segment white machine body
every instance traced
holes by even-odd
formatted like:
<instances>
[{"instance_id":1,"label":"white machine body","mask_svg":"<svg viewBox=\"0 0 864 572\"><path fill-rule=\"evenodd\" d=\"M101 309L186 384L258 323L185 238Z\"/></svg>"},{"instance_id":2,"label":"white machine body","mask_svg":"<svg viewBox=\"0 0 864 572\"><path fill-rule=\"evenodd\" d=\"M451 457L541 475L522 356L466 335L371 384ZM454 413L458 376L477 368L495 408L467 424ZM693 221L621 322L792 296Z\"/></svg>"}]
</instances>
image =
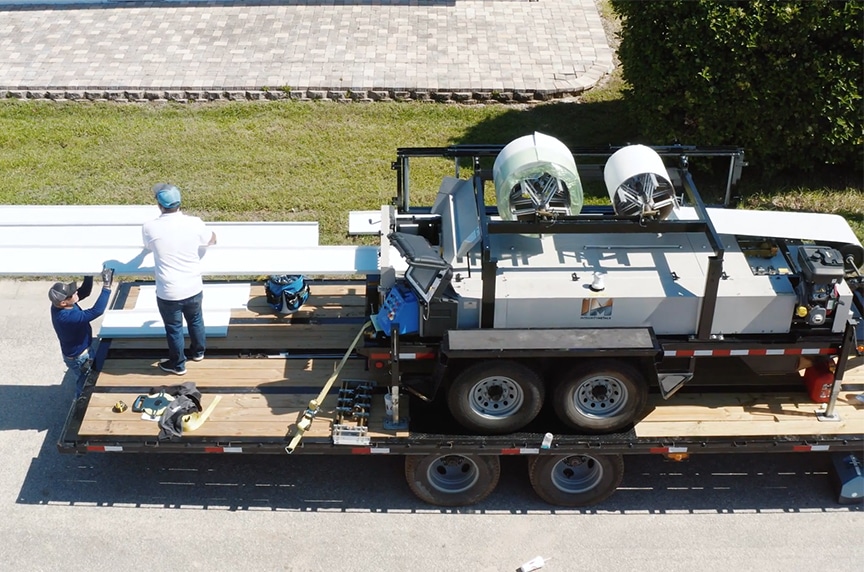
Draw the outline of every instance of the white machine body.
<instances>
[{"instance_id":1,"label":"white machine body","mask_svg":"<svg viewBox=\"0 0 864 572\"><path fill-rule=\"evenodd\" d=\"M704 295L710 250L704 235L690 233L664 236L605 234L545 236L499 235L493 238L492 255L498 259L494 328L652 327L658 335L695 335ZM757 334L789 332L798 298L789 278L792 270L780 254L770 259L753 261L741 251L734 236L721 235L727 246L723 267L726 278L720 281L716 309L711 330L712 334ZM478 254L474 254L453 267L461 279L452 283L460 304L460 329L479 327L482 290ZM839 300L836 311L848 312L853 294L844 283L836 284ZM759 275L754 273L753 264L776 269L776 273ZM591 287L598 272L602 277L604 290L594 291ZM845 318L833 322L832 332L841 332L845 326Z\"/></svg>"}]
</instances>

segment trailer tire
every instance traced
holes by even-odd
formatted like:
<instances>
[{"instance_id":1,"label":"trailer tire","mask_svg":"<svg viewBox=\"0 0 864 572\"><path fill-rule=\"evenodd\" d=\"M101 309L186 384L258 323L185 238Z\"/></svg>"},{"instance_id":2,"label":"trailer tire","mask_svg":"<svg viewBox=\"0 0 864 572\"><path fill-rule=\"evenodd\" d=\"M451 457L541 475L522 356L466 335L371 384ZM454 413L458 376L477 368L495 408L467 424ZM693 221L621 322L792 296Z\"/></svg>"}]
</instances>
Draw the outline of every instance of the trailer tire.
<instances>
[{"instance_id":1,"label":"trailer tire","mask_svg":"<svg viewBox=\"0 0 864 572\"><path fill-rule=\"evenodd\" d=\"M531 460L529 466L529 476L532 487L540 498L552 505L572 507L588 506L601 502L613 494L622 481L624 468L622 455L538 455Z\"/></svg>"},{"instance_id":2,"label":"trailer tire","mask_svg":"<svg viewBox=\"0 0 864 572\"><path fill-rule=\"evenodd\" d=\"M545 387L542 379L534 370L518 362L506 360L482 361L471 365L457 376L449 388L447 398L449 408L456 421L469 430L485 435L510 433L520 429L533 420L541 410L545 393Z\"/></svg>"},{"instance_id":3,"label":"trailer tire","mask_svg":"<svg viewBox=\"0 0 864 572\"><path fill-rule=\"evenodd\" d=\"M410 489L419 498L429 504L440 506L464 506L478 503L487 497L497 486L500 475L500 462L498 456L488 455L431 454L426 456L410 455L405 456L405 476Z\"/></svg>"},{"instance_id":4,"label":"trailer tire","mask_svg":"<svg viewBox=\"0 0 864 572\"><path fill-rule=\"evenodd\" d=\"M588 361L573 368L561 378L555 389L554 407L557 415L565 424L579 431L590 433L606 433L618 431L633 423L644 407L647 400L648 388L647 383L641 373L635 368L625 363L612 360Z\"/></svg>"}]
</instances>

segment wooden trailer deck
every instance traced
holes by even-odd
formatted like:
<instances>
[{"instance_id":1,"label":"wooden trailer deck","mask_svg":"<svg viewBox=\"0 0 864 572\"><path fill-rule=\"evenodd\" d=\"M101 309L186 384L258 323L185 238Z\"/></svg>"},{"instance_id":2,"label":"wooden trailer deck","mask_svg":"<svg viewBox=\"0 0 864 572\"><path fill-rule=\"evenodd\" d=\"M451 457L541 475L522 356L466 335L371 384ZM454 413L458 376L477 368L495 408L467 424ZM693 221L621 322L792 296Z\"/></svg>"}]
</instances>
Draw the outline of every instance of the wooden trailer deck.
<instances>
[{"instance_id":1,"label":"wooden trailer deck","mask_svg":"<svg viewBox=\"0 0 864 572\"><path fill-rule=\"evenodd\" d=\"M364 322L364 285L350 282L339 284L311 284L311 297L301 311L286 317L274 315L266 303L262 284L252 285L248 307L232 310L227 337L208 339L208 355L202 362L187 362L187 376L169 376L156 367L166 345L163 338L128 338L111 340L111 350L97 378L78 432L79 437L156 439L158 424L129 409L119 414L111 409L118 400L131 406L137 397L159 386L193 382L202 393L205 410L217 394L222 397L206 422L193 433L195 437L262 439L288 438L305 407L319 392ZM636 438L768 437L780 435L864 435L864 404L855 397L864 391L864 368L859 357L851 360L836 407L840 422L819 421L815 413L819 405L810 401L805 391L784 394L766 393L679 394L666 401L653 396L646 416L635 427ZM371 381L385 387L387 376L367 371L362 358L348 361L305 438L330 438L338 390L343 380ZM385 430L383 394L374 396L368 427L370 438L409 437L409 431ZM133 308L138 286L124 286L114 306L118 308ZM408 398L401 400L401 415L407 416ZM153 357L139 357L148 351ZM311 355L313 350L324 356Z\"/></svg>"},{"instance_id":2,"label":"wooden trailer deck","mask_svg":"<svg viewBox=\"0 0 864 572\"><path fill-rule=\"evenodd\" d=\"M341 284L312 284L310 299L301 311L289 316L276 316L266 302L263 285L252 285L247 307L232 310L227 337L208 337L208 356L201 362L187 361L187 374L183 377L167 375L158 368L158 357L164 356L165 338L119 338L111 340L111 349L98 376L78 433L80 437L94 436L155 438L159 431L158 424L132 411L131 406L138 396L150 393L151 388L193 381L202 394L202 407L206 408L218 394L221 399L204 424L193 433L197 437L281 438L292 434L298 417L326 383L364 322L365 293L362 284L345 282ZM330 437L338 390L343 380L376 382L376 377L366 370L365 360L354 358L347 361L311 427L305 434L305 438ZM373 438L407 436L407 431L384 430L384 395L374 395L376 401L368 421L369 436ZM134 308L139 288L133 285L118 294L115 309ZM111 409L118 400L131 407L120 414ZM328 352L325 357L309 356L309 350ZM135 357L143 351L151 350L152 358ZM406 398L401 404L402 414L408 414Z\"/></svg>"}]
</instances>

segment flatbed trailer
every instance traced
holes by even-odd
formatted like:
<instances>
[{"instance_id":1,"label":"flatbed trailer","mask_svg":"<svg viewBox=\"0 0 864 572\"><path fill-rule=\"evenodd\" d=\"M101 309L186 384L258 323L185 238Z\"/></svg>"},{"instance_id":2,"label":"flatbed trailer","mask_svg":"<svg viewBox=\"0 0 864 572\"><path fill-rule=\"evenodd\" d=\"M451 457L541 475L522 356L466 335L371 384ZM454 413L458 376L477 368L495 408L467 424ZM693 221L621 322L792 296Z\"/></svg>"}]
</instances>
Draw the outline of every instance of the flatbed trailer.
<instances>
[{"instance_id":1,"label":"flatbed trailer","mask_svg":"<svg viewBox=\"0 0 864 572\"><path fill-rule=\"evenodd\" d=\"M704 371L697 368L693 380L670 401L652 391L642 415L629 430L603 435L574 434L545 410L521 432L501 435L473 435L453 420L446 408L403 394L396 419L389 415L385 398L391 388L390 373L367 367L367 361L354 350L293 454L405 455L407 484L424 502L452 506L476 503L494 491L500 471L500 455L529 455L530 482L540 497L554 505L579 506L598 503L613 493L623 477L624 455L659 454L678 461L692 454L825 452L838 453L838 463L850 466L851 476L841 476L840 502L854 502L862 485L859 462L864 445L864 366L850 343L840 349L832 404L813 403L800 375L770 376L770 380L716 360ZM73 404L58 443L60 453L288 454L286 449L312 399L316 398L367 319L370 294L376 286L374 279L310 281L311 296L301 310L288 316L275 315L267 304L262 282L249 283L249 303L232 311L225 336L209 338L206 360L188 363L185 377L166 376L156 365L164 353L164 338L102 338L83 396ZM201 394L201 405L205 410L218 396L219 402L201 426L177 439L159 440L159 425L131 407L140 397L179 382L193 382ZM143 282L121 283L111 310L133 309ZM339 413L342 406L360 403L365 415L357 419ZM733 376L742 389L733 391L728 382Z\"/></svg>"}]
</instances>

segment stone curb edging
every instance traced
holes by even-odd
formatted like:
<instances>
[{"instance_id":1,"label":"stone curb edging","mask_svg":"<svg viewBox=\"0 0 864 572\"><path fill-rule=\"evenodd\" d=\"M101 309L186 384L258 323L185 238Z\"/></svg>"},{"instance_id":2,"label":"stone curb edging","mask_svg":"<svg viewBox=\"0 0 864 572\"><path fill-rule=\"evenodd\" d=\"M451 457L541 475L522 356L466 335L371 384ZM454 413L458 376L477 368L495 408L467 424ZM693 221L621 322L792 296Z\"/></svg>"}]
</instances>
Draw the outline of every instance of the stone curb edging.
<instances>
[{"instance_id":1,"label":"stone curb edging","mask_svg":"<svg viewBox=\"0 0 864 572\"><path fill-rule=\"evenodd\" d=\"M447 91L425 90L366 90L362 91L334 89L260 90L105 90L98 89L76 90L49 89L45 90L0 90L0 99L68 101L102 101L143 103L168 101L182 103L225 101L273 101L284 100L303 101L326 100L339 102L416 101L447 103L523 103L547 101L581 94L586 88L566 90L501 91Z\"/></svg>"},{"instance_id":2,"label":"stone curb edging","mask_svg":"<svg viewBox=\"0 0 864 572\"><path fill-rule=\"evenodd\" d=\"M535 103L576 96L597 84L602 77L612 70L596 64L585 74L577 78L559 82L555 89L515 90L445 90L388 88L384 89L306 88L257 88L253 89L237 88L216 89L188 88L107 89L97 88L74 89L52 88L0 88L0 99L100 102L105 101L123 103L173 102L186 103L224 101L275 101L282 100L305 101L326 100L340 102L414 101L427 102L472 104L493 103Z\"/></svg>"}]
</instances>

